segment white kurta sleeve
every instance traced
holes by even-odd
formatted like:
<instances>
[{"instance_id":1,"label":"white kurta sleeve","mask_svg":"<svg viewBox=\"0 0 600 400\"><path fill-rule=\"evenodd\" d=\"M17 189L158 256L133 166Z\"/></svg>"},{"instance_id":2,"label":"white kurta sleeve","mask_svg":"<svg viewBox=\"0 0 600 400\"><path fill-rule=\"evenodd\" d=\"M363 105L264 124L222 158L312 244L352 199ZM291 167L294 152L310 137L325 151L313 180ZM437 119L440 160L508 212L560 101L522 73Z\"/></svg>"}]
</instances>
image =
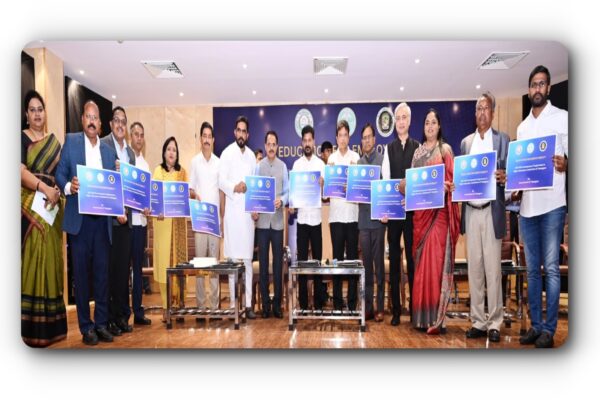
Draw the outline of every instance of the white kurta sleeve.
<instances>
[{"instance_id":1,"label":"white kurta sleeve","mask_svg":"<svg viewBox=\"0 0 600 400\"><path fill-rule=\"evenodd\" d=\"M234 163L230 162L228 152L224 151L221 156L221 159L219 165L219 176L218 180L219 184L219 189L224 192L225 195L231 199L234 194L234 187L239 182L234 182L229 179L230 173L229 168L233 167Z\"/></svg>"}]
</instances>

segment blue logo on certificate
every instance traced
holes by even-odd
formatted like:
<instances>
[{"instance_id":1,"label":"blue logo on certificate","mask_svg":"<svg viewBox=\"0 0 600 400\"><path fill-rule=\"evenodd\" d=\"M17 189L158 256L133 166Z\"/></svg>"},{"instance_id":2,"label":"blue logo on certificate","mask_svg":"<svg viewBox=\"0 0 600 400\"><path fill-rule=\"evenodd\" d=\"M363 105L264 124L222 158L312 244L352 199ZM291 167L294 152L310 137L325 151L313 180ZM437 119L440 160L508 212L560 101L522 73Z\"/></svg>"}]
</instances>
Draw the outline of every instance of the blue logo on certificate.
<instances>
[{"instance_id":1,"label":"blue logo on certificate","mask_svg":"<svg viewBox=\"0 0 600 400\"><path fill-rule=\"evenodd\" d=\"M554 166L552 159L555 153L555 149L556 135L551 135L538 138L514 141L509 143L509 147L507 163L507 175L506 190L523 190L553 188Z\"/></svg>"},{"instance_id":2,"label":"blue logo on certificate","mask_svg":"<svg viewBox=\"0 0 600 400\"><path fill-rule=\"evenodd\" d=\"M496 151L471 155L460 156L454 157L454 170L453 181L456 189L452 193L452 201L492 200L496 200L496 181L495 177L496 163Z\"/></svg>"},{"instance_id":3,"label":"blue logo on certificate","mask_svg":"<svg viewBox=\"0 0 600 400\"><path fill-rule=\"evenodd\" d=\"M80 186L78 196L78 201L79 213L86 214L114 216L120 216L124 215L123 193L121 175L116 171L86 167L81 165L77 165L77 175Z\"/></svg>"},{"instance_id":4,"label":"blue logo on certificate","mask_svg":"<svg viewBox=\"0 0 600 400\"><path fill-rule=\"evenodd\" d=\"M320 182L321 171L290 171L290 208L321 208L321 191Z\"/></svg>"},{"instance_id":5,"label":"blue logo on certificate","mask_svg":"<svg viewBox=\"0 0 600 400\"><path fill-rule=\"evenodd\" d=\"M127 163L120 163L120 169L122 178L123 186L124 205L134 209L141 210L146 208L150 208L150 185L151 177L150 173Z\"/></svg>"},{"instance_id":6,"label":"blue logo on certificate","mask_svg":"<svg viewBox=\"0 0 600 400\"><path fill-rule=\"evenodd\" d=\"M400 191L400 185L401 179L392 179L390 180L383 180L371 181L371 219L381 219L385 217L391 220L398 219L406 219L406 212L401 203L404 197Z\"/></svg>"},{"instance_id":7,"label":"blue logo on certificate","mask_svg":"<svg viewBox=\"0 0 600 400\"><path fill-rule=\"evenodd\" d=\"M163 182L156 180L151 180L150 189L150 197L151 201L150 212L151 210L150 216L159 216L160 214L164 214L163 189Z\"/></svg>"},{"instance_id":8,"label":"blue logo on certificate","mask_svg":"<svg viewBox=\"0 0 600 400\"><path fill-rule=\"evenodd\" d=\"M245 212L271 213L275 213L275 178L262 176L246 176L244 180L246 185L245 202Z\"/></svg>"},{"instance_id":9,"label":"blue logo on certificate","mask_svg":"<svg viewBox=\"0 0 600 400\"><path fill-rule=\"evenodd\" d=\"M324 172L324 178L323 197L346 199L346 190L348 171L348 166L339 165L337 166L326 166Z\"/></svg>"},{"instance_id":10,"label":"blue logo on certificate","mask_svg":"<svg viewBox=\"0 0 600 400\"><path fill-rule=\"evenodd\" d=\"M346 197L346 201L350 202L365 203L371 203L371 181L378 180L380 177L380 173L381 167L376 165L350 165L348 171L348 176Z\"/></svg>"},{"instance_id":11,"label":"blue logo on certificate","mask_svg":"<svg viewBox=\"0 0 600 400\"><path fill-rule=\"evenodd\" d=\"M444 188L445 165L442 164L438 165L416 168L406 169L406 210L410 211L426 209L443 208L445 203Z\"/></svg>"},{"instance_id":12,"label":"blue logo on certificate","mask_svg":"<svg viewBox=\"0 0 600 400\"><path fill-rule=\"evenodd\" d=\"M203 202L196 200L189 200L191 214L192 230L196 232L204 233L220 237L221 237L218 211L218 207L214 204Z\"/></svg>"},{"instance_id":13,"label":"blue logo on certificate","mask_svg":"<svg viewBox=\"0 0 600 400\"><path fill-rule=\"evenodd\" d=\"M187 182L173 181L163 181L163 193L164 217L190 217L189 200L189 191Z\"/></svg>"}]
</instances>

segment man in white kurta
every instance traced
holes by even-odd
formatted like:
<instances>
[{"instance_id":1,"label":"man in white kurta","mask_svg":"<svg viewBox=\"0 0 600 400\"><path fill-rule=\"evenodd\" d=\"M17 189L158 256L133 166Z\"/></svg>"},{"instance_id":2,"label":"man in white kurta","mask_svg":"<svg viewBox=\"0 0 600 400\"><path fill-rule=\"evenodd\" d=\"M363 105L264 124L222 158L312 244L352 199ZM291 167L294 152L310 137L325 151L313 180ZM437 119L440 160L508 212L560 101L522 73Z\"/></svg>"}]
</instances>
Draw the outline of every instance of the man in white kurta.
<instances>
[{"instance_id":1,"label":"man in white kurta","mask_svg":"<svg viewBox=\"0 0 600 400\"><path fill-rule=\"evenodd\" d=\"M245 267L245 275L246 283L245 287L246 315L249 319L254 319L255 315L251 307L252 291L252 260L254 244L255 223L250 213L244 212L246 187L244 183L244 177L253 175L256 165L256 159L252 150L246 146L249 135L247 118L242 116L236 120L236 126L234 131L235 142L229 145L221 154L219 170L219 188L226 195L224 219L224 257L236 260L243 260ZM232 292L231 296L232 304L235 299ZM230 278L230 288L234 287Z\"/></svg>"}]
</instances>

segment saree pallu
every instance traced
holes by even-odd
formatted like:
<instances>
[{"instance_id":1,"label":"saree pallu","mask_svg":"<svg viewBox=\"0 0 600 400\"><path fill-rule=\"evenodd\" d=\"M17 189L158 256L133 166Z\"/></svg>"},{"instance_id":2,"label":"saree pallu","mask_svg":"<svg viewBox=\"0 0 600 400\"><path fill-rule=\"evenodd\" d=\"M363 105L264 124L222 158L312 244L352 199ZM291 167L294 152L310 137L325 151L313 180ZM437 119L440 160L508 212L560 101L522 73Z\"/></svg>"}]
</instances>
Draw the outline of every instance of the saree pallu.
<instances>
[{"instance_id":1,"label":"saree pallu","mask_svg":"<svg viewBox=\"0 0 600 400\"><path fill-rule=\"evenodd\" d=\"M35 191L21 187L22 230L21 305L21 333L23 341L28 345L34 347L44 347L66 337L67 329L66 311L63 296L63 278L62 223L64 202L62 198L58 205L59 210L53 224L50 225L31 209ZM54 185L53 174L59 159L61 146L53 134L41 140L30 144L27 150L26 165L29 171L49 185Z\"/></svg>"},{"instance_id":2,"label":"saree pallu","mask_svg":"<svg viewBox=\"0 0 600 400\"><path fill-rule=\"evenodd\" d=\"M415 273L413 286L412 313L412 323L415 328L428 329L427 333L438 333L444 325L445 316L452 289L454 260L456 243L458 239L460 226L460 217L457 203L452 203L450 193L445 193L445 204L444 208L415 211L413 219L413 255L415 262ZM444 144L443 157L438 146L429 154L424 147L419 148L415 154L413 161L413 167L420 167L441 164L445 164L445 181L452 181L453 173L453 157L451 148Z\"/></svg>"}]
</instances>

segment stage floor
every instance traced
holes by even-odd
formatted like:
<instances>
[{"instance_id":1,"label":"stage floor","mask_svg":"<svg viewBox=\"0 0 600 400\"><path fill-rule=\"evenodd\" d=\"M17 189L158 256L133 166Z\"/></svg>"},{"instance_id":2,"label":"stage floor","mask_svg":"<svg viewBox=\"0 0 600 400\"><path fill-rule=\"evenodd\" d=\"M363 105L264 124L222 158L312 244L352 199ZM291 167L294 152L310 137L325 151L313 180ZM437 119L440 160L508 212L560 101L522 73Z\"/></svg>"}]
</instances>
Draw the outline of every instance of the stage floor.
<instances>
[{"instance_id":1,"label":"stage floor","mask_svg":"<svg viewBox=\"0 0 600 400\"><path fill-rule=\"evenodd\" d=\"M289 331L286 310L283 319L276 318L249 320L237 330L233 329L233 321L224 320L220 321L198 322L193 318L188 318L183 322L178 323L173 320L173 329L167 330L165 324L161 322L162 314L160 310L147 311L146 316L152 320L152 324L148 326L135 325L133 332L115 338L113 343L100 343L96 346L84 346L77 324L76 310L74 306L68 306L67 314L69 331L66 339L49 347L59 349L87 348L100 349L153 349L186 348L212 349L409 349L421 348L428 349L533 349L533 346L523 346L518 343L520 324L515 320L510 328L502 327L500 343L491 343L486 338L474 339L466 339L465 332L470 326L469 320L457 318L446 318L447 332L441 335L429 335L411 328L408 315L402 315L400 326L390 326L391 314L387 311L384 322L367 321L367 332L360 332L360 326L355 321L305 320L298 321L295 331ZM559 347L566 341L568 334L568 315L561 313L555 338L555 348ZM160 294L144 295L143 302L146 306L160 306ZM449 310L466 311L465 304L451 305ZM195 301L193 297L185 301L192 306Z\"/></svg>"}]
</instances>

